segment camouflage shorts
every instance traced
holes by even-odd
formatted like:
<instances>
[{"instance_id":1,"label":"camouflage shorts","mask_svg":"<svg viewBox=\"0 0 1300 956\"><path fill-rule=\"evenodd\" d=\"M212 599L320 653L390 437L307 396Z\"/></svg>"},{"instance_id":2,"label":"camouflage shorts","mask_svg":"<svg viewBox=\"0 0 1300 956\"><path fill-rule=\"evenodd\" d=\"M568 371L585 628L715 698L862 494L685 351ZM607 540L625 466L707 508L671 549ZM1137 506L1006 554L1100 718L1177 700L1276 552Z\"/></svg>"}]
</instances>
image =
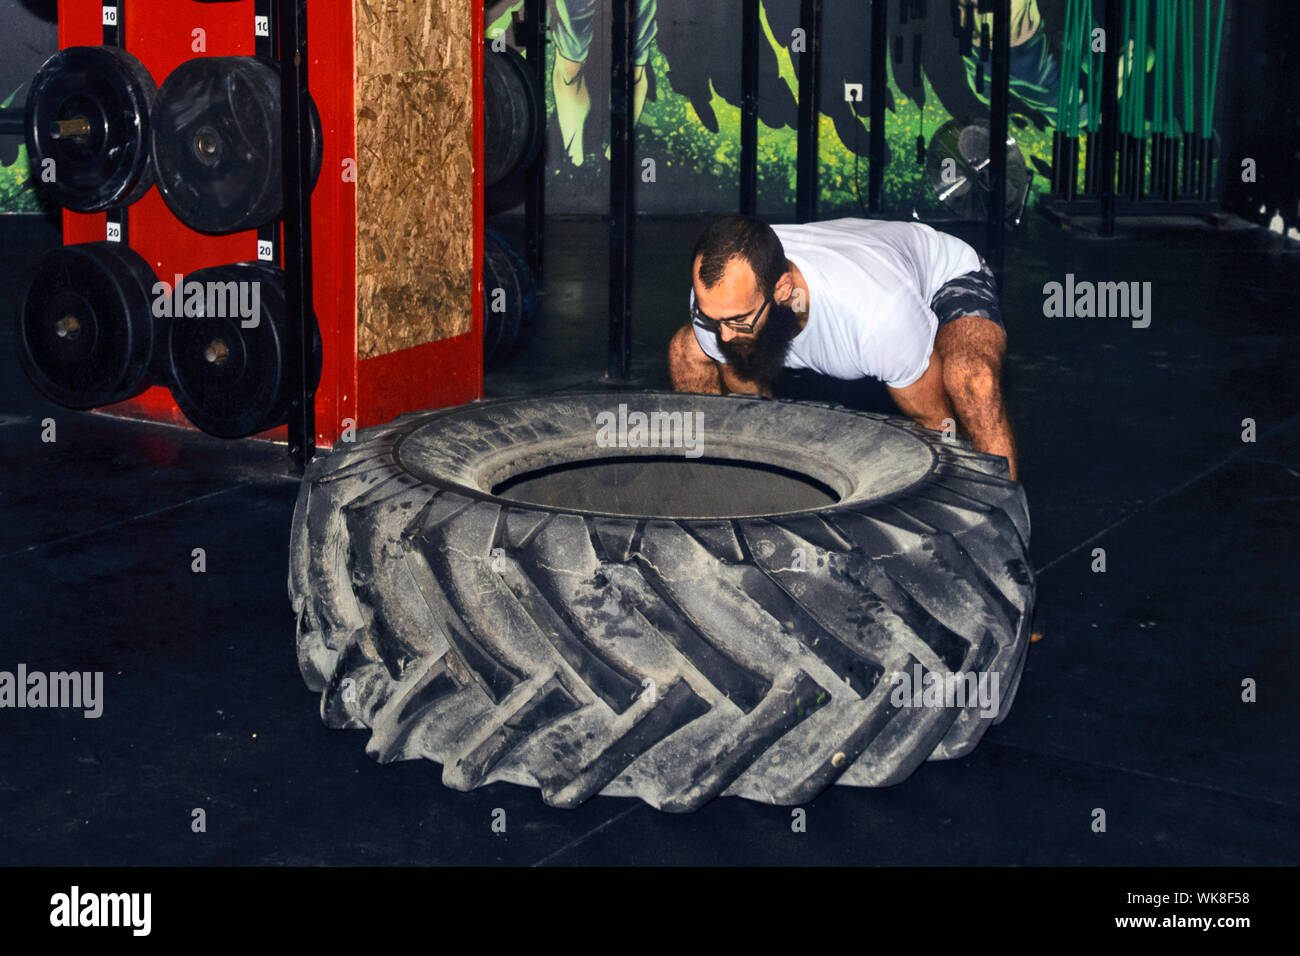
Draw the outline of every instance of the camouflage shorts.
<instances>
[{"instance_id":1,"label":"camouflage shorts","mask_svg":"<svg viewBox=\"0 0 1300 956\"><path fill-rule=\"evenodd\" d=\"M937 317L939 328L965 315L972 315L989 319L1006 332L1000 311L996 280L986 261L980 256L980 269L959 276L942 285L931 300L930 305Z\"/></svg>"}]
</instances>

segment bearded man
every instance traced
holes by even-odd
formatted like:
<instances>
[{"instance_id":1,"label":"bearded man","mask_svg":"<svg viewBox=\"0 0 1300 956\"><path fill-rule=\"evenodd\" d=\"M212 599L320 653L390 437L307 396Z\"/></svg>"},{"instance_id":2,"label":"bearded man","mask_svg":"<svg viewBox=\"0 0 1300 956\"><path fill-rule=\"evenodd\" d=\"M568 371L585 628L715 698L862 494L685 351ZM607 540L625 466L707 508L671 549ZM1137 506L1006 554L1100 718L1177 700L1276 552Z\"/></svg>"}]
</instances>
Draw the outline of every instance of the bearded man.
<instances>
[{"instance_id":1,"label":"bearded man","mask_svg":"<svg viewBox=\"0 0 1300 956\"><path fill-rule=\"evenodd\" d=\"M772 386L783 369L806 369L838 379L880 378L898 408L923 427L941 431L957 423L978 451L1006 457L1013 480L1018 476L1015 443L1000 385L1006 339L993 274L970 245L921 223L846 219L773 227L754 217L727 216L707 226L697 242L692 261L691 321L676 332L669 345L670 376L675 391L772 395Z\"/></svg>"}]
</instances>

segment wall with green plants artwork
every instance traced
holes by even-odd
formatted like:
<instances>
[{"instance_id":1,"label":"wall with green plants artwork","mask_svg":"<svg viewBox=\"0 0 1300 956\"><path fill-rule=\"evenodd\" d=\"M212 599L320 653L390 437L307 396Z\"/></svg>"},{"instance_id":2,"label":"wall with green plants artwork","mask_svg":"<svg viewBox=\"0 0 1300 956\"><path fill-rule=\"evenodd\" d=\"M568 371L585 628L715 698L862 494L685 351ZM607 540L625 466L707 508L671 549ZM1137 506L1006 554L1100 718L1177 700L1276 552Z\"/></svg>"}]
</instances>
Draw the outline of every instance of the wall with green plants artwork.
<instances>
[{"instance_id":1,"label":"wall with green plants artwork","mask_svg":"<svg viewBox=\"0 0 1300 956\"><path fill-rule=\"evenodd\" d=\"M638 116L636 128L637 208L642 213L681 214L734 210L737 203L740 145L740 0L637 0L633 42ZM935 218L972 216L972 204L944 192L937 176L941 157L982 138L986 157L991 72L988 15L964 0L890 0L887 5L888 50L883 188L884 215ZM600 214L608 207L609 0L548 0L546 197L548 214ZM823 3L818 217L865 214L868 188L871 2ZM1029 205L1048 185L1059 89L1060 44L1066 0L1012 0L1011 130L1013 171ZM798 94L797 60L807 41L799 29L800 0L760 0L758 211L774 219L793 216ZM489 4L487 33L517 47L512 19L523 7L522 0Z\"/></svg>"},{"instance_id":2,"label":"wall with green plants artwork","mask_svg":"<svg viewBox=\"0 0 1300 956\"><path fill-rule=\"evenodd\" d=\"M0 108L20 109L25 104L27 85L45 60L57 50L56 0L0 0ZM31 184L26 151L21 135L0 135L0 213L25 213L46 211L46 206Z\"/></svg>"}]
</instances>

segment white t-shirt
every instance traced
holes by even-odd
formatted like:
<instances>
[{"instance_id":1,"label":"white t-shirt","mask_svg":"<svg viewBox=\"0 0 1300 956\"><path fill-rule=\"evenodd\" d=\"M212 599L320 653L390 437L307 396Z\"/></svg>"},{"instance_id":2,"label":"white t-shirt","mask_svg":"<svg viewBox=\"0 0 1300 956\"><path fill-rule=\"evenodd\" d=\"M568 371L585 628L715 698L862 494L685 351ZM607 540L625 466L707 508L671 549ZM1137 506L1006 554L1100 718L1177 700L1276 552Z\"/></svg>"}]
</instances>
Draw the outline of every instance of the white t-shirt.
<instances>
[{"instance_id":1,"label":"white t-shirt","mask_svg":"<svg viewBox=\"0 0 1300 956\"><path fill-rule=\"evenodd\" d=\"M957 276L980 269L976 251L965 242L920 223L846 218L813 223L773 226L788 259L798 267L808 285L809 309L807 324L793 339L785 360L786 368L807 369L839 379L878 378L891 387L904 387L917 381L927 368L939 320L928 304L940 287ZM704 352L716 361L725 363L714 334L694 326L696 338Z\"/></svg>"}]
</instances>

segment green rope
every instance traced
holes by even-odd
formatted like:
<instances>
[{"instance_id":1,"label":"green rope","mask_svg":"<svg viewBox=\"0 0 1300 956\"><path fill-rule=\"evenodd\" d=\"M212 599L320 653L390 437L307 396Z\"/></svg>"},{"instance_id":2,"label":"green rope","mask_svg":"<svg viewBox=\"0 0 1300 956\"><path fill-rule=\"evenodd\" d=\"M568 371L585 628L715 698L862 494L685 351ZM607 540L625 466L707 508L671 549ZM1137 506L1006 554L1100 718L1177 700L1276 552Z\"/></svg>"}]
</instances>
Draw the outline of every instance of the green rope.
<instances>
[{"instance_id":1,"label":"green rope","mask_svg":"<svg viewBox=\"0 0 1300 956\"><path fill-rule=\"evenodd\" d=\"M1070 19L1069 82L1066 105L1067 113L1067 133L1072 138L1077 137L1079 132L1078 114L1079 110L1079 78L1082 50L1081 43L1082 9L1084 0L1070 3L1069 8Z\"/></svg>"},{"instance_id":2,"label":"green rope","mask_svg":"<svg viewBox=\"0 0 1300 956\"><path fill-rule=\"evenodd\" d=\"M1125 0L1123 30L1121 52L1123 67L1121 71L1121 82L1122 88L1119 94L1119 130L1122 134L1131 132L1131 59L1130 52L1132 7L1131 0Z\"/></svg>"},{"instance_id":3,"label":"green rope","mask_svg":"<svg viewBox=\"0 0 1300 956\"><path fill-rule=\"evenodd\" d=\"M1093 127L1094 131L1099 128L1101 111L1101 98L1104 87L1103 80L1106 61L1106 57L1104 52L1092 54L1090 46L1090 67L1092 67L1092 85L1090 89L1095 117ZM1090 4L1089 9L1090 21L1092 12Z\"/></svg>"},{"instance_id":4,"label":"green rope","mask_svg":"<svg viewBox=\"0 0 1300 956\"><path fill-rule=\"evenodd\" d=\"M1089 0L1079 0L1074 9L1074 52L1070 59L1070 137L1079 137L1079 108L1083 101L1083 92L1081 84L1083 65L1083 56L1088 48L1088 22L1084 14Z\"/></svg>"},{"instance_id":5,"label":"green rope","mask_svg":"<svg viewBox=\"0 0 1300 956\"><path fill-rule=\"evenodd\" d=\"M1068 127L1069 70L1072 40L1072 18L1075 5L1074 0L1068 0L1066 10L1063 37L1063 46L1057 109L1058 127L1062 132L1068 132Z\"/></svg>"},{"instance_id":6,"label":"green rope","mask_svg":"<svg viewBox=\"0 0 1300 956\"><path fill-rule=\"evenodd\" d=\"M1212 135L1213 125L1214 107L1217 89L1217 75L1221 45L1223 24L1226 0L1220 0L1219 11L1215 33L1213 58L1208 81L1206 112L1206 135ZM1209 0L1207 0L1207 13L1208 11Z\"/></svg>"},{"instance_id":7,"label":"green rope","mask_svg":"<svg viewBox=\"0 0 1300 956\"><path fill-rule=\"evenodd\" d=\"M1080 131L1079 114L1081 102L1080 74L1083 54L1087 47L1087 26L1084 16L1084 7L1088 0L1080 0L1075 6L1072 22L1074 41L1072 45L1070 95L1070 137L1078 137Z\"/></svg>"},{"instance_id":8,"label":"green rope","mask_svg":"<svg viewBox=\"0 0 1300 956\"><path fill-rule=\"evenodd\" d=\"M1137 38L1135 50L1135 98L1134 115L1135 125L1134 132L1140 138L1146 137L1146 77L1147 43L1150 10L1146 0L1140 0L1137 4Z\"/></svg>"},{"instance_id":9,"label":"green rope","mask_svg":"<svg viewBox=\"0 0 1300 956\"><path fill-rule=\"evenodd\" d=\"M1088 130L1095 130L1100 117L1099 97L1093 95L1092 88L1094 74L1092 44L1092 0L1080 0L1076 24L1078 36L1078 56L1075 69L1080 75L1080 87L1076 92L1076 129L1080 126L1077 117L1085 97L1089 97L1088 108Z\"/></svg>"},{"instance_id":10,"label":"green rope","mask_svg":"<svg viewBox=\"0 0 1300 956\"><path fill-rule=\"evenodd\" d=\"M1156 78L1156 94L1152 100L1152 133L1164 133L1165 111L1165 0L1156 0Z\"/></svg>"},{"instance_id":11,"label":"green rope","mask_svg":"<svg viewBox=\"0 0 1300 956\"><path fill-rule=\"evenodd\" d=\"M1178 116L1174 112L1174 87L1178 85L1178 0L1166 0L1169 5L1169 12L1165 18L1165 28L1167 32L1165 39L1165 51L1169 61L1168 77L1165 86L1165 93L1169 101L1165 110L1165 134L1178 135Z\"/></svg>"},{"instance_id":12,"label":"green rope","mask_svg":"<svg viewBox=\"0 0 1300 956\"><path fill-rule=\"evenodd\" d=\"M1169 118L1171 135L1179 132L1176 104L1176 89L1178 82L1177 68L1178 64L1178 42L1180 7L1181 0L1170 0L1171 4L1169 34L1171 65L1171 72L1169 94Z\"/></svg>"},{"instance_id":13,"label":"green rope","mask_svg":"<svg viewBox=\"0 0 1300 956\"><path fill-rule=\"evenodd\" d=\"M1192 132L1194 125L1195 103L1194 64L1194 39L1193 0L1183 0L1183 132Z\"/></svg>"},{"instance_id":14,"label":"green rope","mask_svg":"<svg viewBox=\"0 0 1300 956\"><path fill-rule=\"evenodd\" d=\"M1205 116L1205 109L1209 95L1210 83L1208 72L1210 57L1211 32L1210 23L1212 0L1205 0L1205 20L1202 41L1202 49L1201 72L1202 84L1201 109L1198 127L1198 133L1203 137L1207 135Z\"/></svg>"}]
</instances>

